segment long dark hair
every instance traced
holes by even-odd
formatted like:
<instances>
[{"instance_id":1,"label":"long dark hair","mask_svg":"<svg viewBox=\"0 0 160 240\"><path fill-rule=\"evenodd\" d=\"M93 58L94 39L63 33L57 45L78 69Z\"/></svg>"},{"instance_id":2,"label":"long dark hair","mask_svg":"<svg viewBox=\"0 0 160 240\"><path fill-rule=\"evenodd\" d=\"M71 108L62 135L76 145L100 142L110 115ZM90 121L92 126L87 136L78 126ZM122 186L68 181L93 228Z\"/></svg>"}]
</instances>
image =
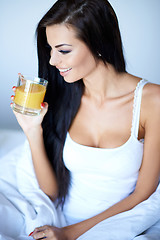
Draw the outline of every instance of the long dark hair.
<instances>
[{"instance_id":1,"label":"long dark hair","mask_svg":"<svg viewBox=\"0 0 160 240\"><path fill-rule=\"evenodd\" d=\"M60 75L58 71L55 67L49 65L50 53L50 49L48 46L46 35L46 27L52 25L62 23L73 27L77 34L77 38L83 41L88 47L95 58L96 59L101 59L105 64L109 63L112 64L117 72L125 72L125 63L122 48L122 43L117 18L115 13L109 2L106 0L58 0L45 15L38 24L37 31L37 43L39 66L39 76L47 79L49 83L48 86L45 99L49 105L48 111L42 123L44 135L44 141L47 153L56 174L59 190L58 197L59 203L63 204L69 188L70 180L70 175L63 162L63 151L66 135L79 108L84 89L84 87L82 79L73 83L66 83Z\"/></svg>"}]
</instances>

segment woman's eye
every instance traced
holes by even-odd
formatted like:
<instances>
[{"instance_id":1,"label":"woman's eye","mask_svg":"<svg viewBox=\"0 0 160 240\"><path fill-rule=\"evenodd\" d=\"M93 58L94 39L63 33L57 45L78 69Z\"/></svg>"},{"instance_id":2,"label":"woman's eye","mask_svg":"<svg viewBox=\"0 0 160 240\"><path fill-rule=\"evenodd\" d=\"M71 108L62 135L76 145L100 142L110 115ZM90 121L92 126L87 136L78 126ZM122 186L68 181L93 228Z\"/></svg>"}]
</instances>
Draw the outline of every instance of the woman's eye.
<instances>
[{"instance_id":1,"label":"woman's eye","mask_svg":"<svg viewBox=\"0 0 160 240\"><path fill-rule=\"evenodd\" d=\"M65 54L70 53L72 51L66 50L59 50L60 53Z\"/></svg>"}]
</instances>

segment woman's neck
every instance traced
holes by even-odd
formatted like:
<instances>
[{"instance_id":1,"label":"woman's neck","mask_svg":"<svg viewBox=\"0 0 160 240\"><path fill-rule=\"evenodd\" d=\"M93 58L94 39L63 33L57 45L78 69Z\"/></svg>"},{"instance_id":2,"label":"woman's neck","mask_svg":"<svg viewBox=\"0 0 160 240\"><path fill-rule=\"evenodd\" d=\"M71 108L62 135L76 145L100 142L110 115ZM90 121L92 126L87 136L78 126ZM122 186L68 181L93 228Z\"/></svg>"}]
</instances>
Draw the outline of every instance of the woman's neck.
<instances>
[{"instance_id":1,"label":"woman's neck","mask_svg":"<svg viewBox=\"0 0 160 240\"><path fill-rule=\"evenodd\" d=\"M114 68L109 64L107 64L107 66L102 63L99 63L93 74L87 77L89 78L83 79L83 81L85 86L85 90L84 95L88 97L92 100L98 103L100 103L104 102L107 98L111 98L117 96L118 91L119 87L120 79L125 73L117 73Z\"/></svg>"}]
</instances>

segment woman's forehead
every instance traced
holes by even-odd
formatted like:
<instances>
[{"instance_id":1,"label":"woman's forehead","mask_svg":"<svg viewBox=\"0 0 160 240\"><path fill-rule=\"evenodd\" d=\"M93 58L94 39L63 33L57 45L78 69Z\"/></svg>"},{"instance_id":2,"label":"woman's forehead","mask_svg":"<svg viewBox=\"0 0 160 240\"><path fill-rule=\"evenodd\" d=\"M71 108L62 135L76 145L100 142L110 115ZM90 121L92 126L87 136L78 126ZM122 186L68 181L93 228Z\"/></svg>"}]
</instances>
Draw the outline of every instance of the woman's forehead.
<instances>
[{"instance_id":1,"label":"woman's forehead","mask_svg":"<svg viewBox=\"0 0 160 240\"><path fill-rule=\"evenodd\" d=\"M65 42L63 41L71 42L75 41L77 39L76 36L76 32L74 28L65 24L54 24L56 25L51 25L46 27L46 34L49 45L51 43L62 44L59 42Z\"/></svg>"}]
</instances>

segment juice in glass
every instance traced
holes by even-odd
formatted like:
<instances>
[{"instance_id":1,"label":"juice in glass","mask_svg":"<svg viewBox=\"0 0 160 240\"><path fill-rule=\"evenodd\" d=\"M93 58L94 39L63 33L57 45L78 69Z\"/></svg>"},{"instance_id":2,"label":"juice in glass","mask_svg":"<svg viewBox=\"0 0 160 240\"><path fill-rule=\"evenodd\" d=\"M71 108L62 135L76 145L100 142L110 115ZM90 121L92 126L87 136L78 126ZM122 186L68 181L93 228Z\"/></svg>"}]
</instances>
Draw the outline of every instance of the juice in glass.
<instances>
[{"instance_id":1,"label":"juice in glass","mask_svg":"<svg viewBox=\"0 0 160 240\"><path fill-rule=\"evenodd\" d=\"M37 115L40 113L41 109L41 103L43 102L46 90L46 87L48 82L45 80L41 78L34 78L34 80L31 80L22 76L20 76L19 83L16 89L13 107L14 110L20 113L30 115Z\"/></svg>"}]
</instances>

